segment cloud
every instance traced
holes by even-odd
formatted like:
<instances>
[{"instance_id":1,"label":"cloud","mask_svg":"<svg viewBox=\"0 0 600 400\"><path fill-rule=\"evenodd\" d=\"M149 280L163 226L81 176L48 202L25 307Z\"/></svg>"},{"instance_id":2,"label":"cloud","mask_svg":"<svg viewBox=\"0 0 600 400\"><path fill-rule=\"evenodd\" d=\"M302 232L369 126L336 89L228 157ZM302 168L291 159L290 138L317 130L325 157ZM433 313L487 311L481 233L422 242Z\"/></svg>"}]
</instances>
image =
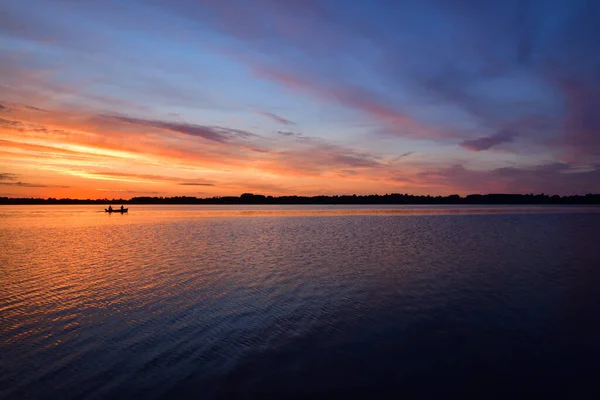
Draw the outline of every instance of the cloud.
<instances>
[{"instance_id":1,"label":"cloud","mask_svg":"<svg viewBox=\"0 0 600 400\"><path fill-rule=\"evenodd\" d=\"M492 135L471 140L465 140L459 145L469 150L477 152L487 150L494 146L505 143L513 141L516 136L516 132L505 131L501 131Z\"/></svg>"},{"instance_id":2,"label":"cloud","mask_svg":"<svg viewBox=\"0 0 600 400\"><path fill-rule=\"evenodd\" d=\"M202 186L214 186L214 184L209 182L187 182L189 179L178 177L148 174L141 174L124 172L110 171L94 171L89 173L89 175L94 175L103 178L116 178L113 180L119 180L119 178L123 178L124 182L130 179L154 182L171 182L176 183L179 185Z\"/></svg>"},{"instance_id":3,"label":"cloud","mask_svg":"<svg viewBox=\"0 0 600 400\"><path fill-rule=\"evenodd\" d=\"M600 33L595 16L600 12L600 3L592 2L581 8L574 3L555 1L557 9L546 9L536 2L480 2L450 2L446 4L450 13L464 19L466 32L472 33L463 43L474 44L472 50L440 60L442 66L434 75L427 71L436 81L428 87L452 104L456 104L471 114L487 128L496 131L510 128L511 120L525 116L536 116L548 122L548 127L526 126L519 130L519 136L527 141L548 147L553 153L562 152L564 158L594 161L600 156L600 139L597 134L600 129L600 118L597 111L600 107L600 57L595 39ZM511 84L496 85L497 91L482 91L478 88L495 81ZM524 76L520 82L511 83L507 78Z\"/></svg>"},{"instance_id":4,"label":"cloud","mask_svg":"<svg viewBox=\"0 0 600 400\"><path fill-rule=\"evenodd\" d=\"M232 139L226 142L213 140L203 143L183 139L175 141L168 135L148 131L147 127L164 126L152 120L147 122L139 118L115 118L111 116L88 116L75 113L64 114L51 112L49 116L22 114L19 123L27 124L27 129L19 133L19 139L27 142L0 139L4 148L16 150L9 157L22 163L30 163L36 161L36 165L44 164L44 168L53 168L61 173L88 179L101 179L127 182L154 181L179 183L186 182L214 183L210 181L198 181L194 176L180 177L166 176L159 173L130 173L132 168L159 172L162 165L172 168L198 168L228 172L233 170L243 174L250 168L278 175L277 179L284 176L298 176L315 177L333 170L353 168L371 168L380 165L373 155L340 145L334 145L325 140L295 134L299 140L287 142L274 142L255 135L241 142L233 139L245 135L244 131L219 126L219 132L227 132ZM45 121L54 125L44 125ZM111 166L104 171L103 166ZM125 160L129 165L122 165Z\"/></svg>"},{"instance_id":5,"label":"cloud","mask_svg":"<svg viewBox=\"0 0 600 400\"><path fill-rule=\"evenodd\" d=\"M287 137L295 136L299 136L302 134L289 131L284 131L278 130L277 133L283 136L289 136Z\"/></svg>"},{"instance_id":6,"label":"cloud","mask_svg":"<svg viewBox=\"0 0 600 400\"><path fill-rule=\"evenodd\" d=\"M25 105L23 106L31 110L36 111L42 112L46 112L49 111L38 107L37 107L29 105Z\"/></svg>"},{"instance_id":7,"label":"cloud","mask_svg":"<svg viewBox=\"0 0 600 400\"><path fill-rule=\"evenodd\" d=\"M18 181L16 182L10 182L0 181L0 185L11 186L23 187L28 188L70 188L70 186L55 185L37 184Z\"/></svg>"},{"instance_id":8,"label":"cloud","mask_svg":"<svg viewBox=\"0 0 600 400\"><path fill-rule=\"evenodd\" d=\"M335 82L321 83L300 71L278 69L254 63L252 67L257 76L276 82L290 89L304 92L312 95L324 101L340 104L345 107L359 111L371 118L376 122L387 127L389 132L399 135L426 138L439 138L447 136L445 133L426 127L405 113L398 110L397 104L385 96L367 88L342 82Z\"/></svg>"},{"instance_id":9,"label":"cloud","mask_svg":"<svg viewBox=\"0 0 600 400\"><path fill-rule=\"evenodd\" d=\"M0 118L0 126L7 126L13 128L23 127L23 125L21 122L17 121Z\"/></svg>"},{"instance_id":10,"label":"cloud","mask_svg":"<svg viewBox=\"0 0 600 400\"><path fill-rule=\"evenodd\" d=\"M401 154L397 156L388 163L390 165L399 161L415 153L412 151L409 152L406 152Z\"/></svg>"},{"instance_id":11,"label":"cloud","mask_svg":"<svg viewBox=\"0 0 600 400\"><path fill-rule=\"evenodd\" d=\"M319 138L307 137L301 137L295 142L293 148L276 150L270 153L270 157L260 162L268 170L287 175L288 174L299 176L321 176L341 170L346 170L353 168L364 170L378 169L384 165L373 155L365 152L361 152L345 146L329 143Z\"/></svg>"},{"instance_id":12,"label":"cloud","mask_svg":"<svg viewBox=\"0 0 600 400\"><path fill-rule=\"evenodd\" d=\"M110 189L98 188L95 190L102 192L106 192L121 193L121 192L129 194L140 195L152 195L165 194L157 191L138 191L122 189Z\"/></svg>"},{"instance_id":13,"label":"cloud","mask_svg":"<svg viewBox=\"0 0 600 400\"><path fill-rule=\"evenodd\" d=\"M252 1L200 1L140 2L106 7L76 4L68 9L40 2L34 9L16 1L3 7L0 28L10 45L0 67L2 103L12 109L0 123L0 158L7 157L9 172L28 165L50 171L95 172L105 170L146 172L146 176L103 174L96 177L149 182L169 182L171 188L186 183L204 182L204 176L217 179L220 191L228 181L244 182L252 174L279 181L292 177L316 192L343 186L387 190L377 182L395 179L413 190L502 190L523 190L546 187L546 191L597 188L590 171L555 162L560 159L596 166L600 159L600 54L596 50L598 3L587 1L585 8L572 2L552 0L552 7L543 7L543 2L506 1L492 2L429 0L424 2L362 1L345 8L340 1L260 0ZM279 141L214 121L235 120L233 113L251 111L275 122ZM507 167L515 154L468 153L506 149L518 151L520 166ZM61 103L61 113L42 113L30 106L12 107L18 101L51 109ZM185 49L175 58L164 48L179 34L177 45ZM140 38L163 43L151 50L138 45ZM303 127L304 135L321 135L327 139L315 140L294 132L296 123ZM195 123L182 121L167 111L193 115ZM286 113L282 116L270 112L274 99ZM371 137L373 132L391 132L395 137ZM419 157L407 157L406 149L417 149ZM23 52L16 44L26 42L32 51ZM207 57L194 58L201 46ZM167 175L186 176L177 181ZM219 110L208 114L209 106ZM519 145L505 145L518 139Z\"/></svg>"},{"instance_id":14,"label":"cloud","mask_svg":"<svg viewBox=\"0 0 600 400\"><path fill-rule=\"evenodd\" d=\"M16 174L8 173L0 173L0 181L13 181L17 180L17 176Z\"/></svg>"},{"instance_id":15,"label":"cloud","mask_svg":"<svg viewBox=\"0 0 600 400\"><path fill-rule=\"evenodd\" d=\"M264 111L258 111L259 114L264 116L280 124L287 125L296 125L296 123L290 120L284 118L273 113Z\"/></svg>"},{"instance_id":16,"label":"cloud","mask_svg":"<svg viewBox=\"0 0 600 400\"><path fill-rule=\"evenodd\" d=\"M200 18L243 43L246 50L238 60L252 69L255 75L330 103L336 103L347 109L357 110L396 135L437 140L448 138L462 139L464 148L474 151L483 151L506 141L510 135L500 132L518 129L523 145L519 150L527 153L529 144L548 146L550 137L564 135L568 147L593 155L600 153L600 140L594 138L597 127L592 110L597 109L600 68L593 39L600 33L592 16L600 10L595 3L582 7L569 7L567 3L557 2L563 14L541 7L541 3L512 1L492 3L467 1L447 2L435 0L420 4L373 2L371 6L340 10L332 3L259 1L251 7L235 2L212 6L206 2L196 8L188 3L178 12ZM562 89L553 76L557 74L575 79L580 88L588 91L584 98L576 99ZM546 130L534 125L521 125L521 121L535 118L548 121ZM431 116L442 110L448 117L438 123L430 124ZM499 132L487 138L473 139L473 133L482 131ZM263 57L288 48L290 57ZM360 13L378 11L380 18L363 19ZM435 113L417 112L422 104L436 108ZM567 121L562 121L561 105L564 99L568 109ZM327 52L326 61L321 61L324 48ZM411 42L395 38L412 37ZM310 29L305 28L307 19L311 21ZM456 43L451 47L444 46L445 42ZM276 22L266 26L265 19ZM430 28L436 26L436 35Z\"/></svg>"},{"instance_id":17,"label":"cloud","mask_svg":"<svg viewBox=\"0 0 600 400\"><path fill-rule=\"evenodd\" d=\"M600 75L597 84L575 77L563 79L559 82L559 86L563 91L566 101L567 111L567 115L565 119L565 141L558 144L567 146L567 153L569 157L579 158L589 156L600 156L600 112Z\"/></svg>"},{"instance_id":18,"label":"cloud","mask_svg":"<svg viewBox=\"0 0 600 400\"><path fill-rule=\"evenodd\" d=\"M262 153L268 153L271 151L263 148L253 147L248 148L253 152Z\"/></svg>"},{"instance_id":19,"label":"cloud","mask_svg":"<svg viewBox=\"0 0 600 400\"><path fill-rule=\"evenodd\" d=\"M582 169L573 164L557 162L527 167L503 167L490 170L481 170L469 169L460 164L439 168L428 168L414 175L414 181L421 185L434 186L443 191L453 190L464 193L547 193L564 195L571 194L583 194L593 192L600 192L600 165L592 165L587 168Z\"/></svg>"},{"instance_id":20,"label":"cloud","mask_svg":"<svg viewBox=\"0 0 600 400\"><path fill-rule=\"evenodd\" d=\"M21 152L33 153L37 157L50 158L55 157L58 155L66 159L93 159L98 157L93 154L86 153L79 151L70 150L58 147L20 142L0 139L0 145L6 149L14 149ZM111 158L118 158L110 155L102 155L102 157L110 159Z\"/></svg>"},{"instance_id":21,"label":"cloud","mask_svg":"<svg viewBox=\"0 0 600 400\"><path fill-rule=\"evenodd\" d=\"M222 143L227 142L234 138L244 137L245 138L257 136L249 132L244 130L213 126L206 126L181 122L174 122L136 118L123 116L106 116L103 117L131 124L167 130L191 136L198 137L208 140Z\"/></svg>"}]
</instances>

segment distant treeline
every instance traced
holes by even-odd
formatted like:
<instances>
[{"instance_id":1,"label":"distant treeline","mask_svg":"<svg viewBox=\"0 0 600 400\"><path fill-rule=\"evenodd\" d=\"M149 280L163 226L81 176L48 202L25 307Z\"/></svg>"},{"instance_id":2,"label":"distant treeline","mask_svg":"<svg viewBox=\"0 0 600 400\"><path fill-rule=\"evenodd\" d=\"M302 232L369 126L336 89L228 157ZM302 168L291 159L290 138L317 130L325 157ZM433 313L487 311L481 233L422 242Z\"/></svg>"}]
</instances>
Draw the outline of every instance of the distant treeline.
<instances>
[{"instance_id":1,"label":"distant treeline","mask_svg":"<svg viewBox=\"0 0 600 400\"><path fill-rule=\"evenodd\" d=\"M446 204L454 205L463 204L593 204L600 205L600 194L593 194L566 196L539 194L473 194L462 197L458 195L440 196L429 196L402 194L395 193L382 195L356 195L314 196L310 197L302 196L281 196L277 197L246 193L238 197L233 196L202 198L182 196L170 197L134 197L129 200L121 199L63 199L50 198L46 199L36 198L16 198L0 197L0 204L9 204L13 205L26 204L229 204L233 205L246 204L270 204L274 205L297 204L325 204L329 205L340 204L350 205L357 204Z\"/></svg>"}]
</instances>

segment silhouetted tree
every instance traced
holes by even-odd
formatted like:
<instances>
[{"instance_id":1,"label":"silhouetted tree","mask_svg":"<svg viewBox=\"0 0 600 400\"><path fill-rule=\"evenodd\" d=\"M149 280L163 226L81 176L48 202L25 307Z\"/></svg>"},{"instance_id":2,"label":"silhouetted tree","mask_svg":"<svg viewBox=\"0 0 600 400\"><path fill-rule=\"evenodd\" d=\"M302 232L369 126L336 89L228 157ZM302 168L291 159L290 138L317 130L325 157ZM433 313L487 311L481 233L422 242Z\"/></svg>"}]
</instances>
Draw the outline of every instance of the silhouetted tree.
<instances>
[{"instance_id":1,"label":"silhouetted tree","mask_svg":"<svg viewBox=\"0 0 600 400\"><path fill-rule=\"evenodd\" d=\"M600 205L600 194L592 194L568 196L549 195L545 194L472 194L462 197L456 194L446 196L414 195L394 193L382 195L338 195L326 196L322 195L309 197L292 195L276 197L250 193L245 193L238 197L232 196L205 198L185 196L163 197L134 197L129 200L117 199L88 199L24 198L18 198L0 197L0 204L140 204L321 204L325 205L344 204L368 205L373 204L508 204L547 204L551 205L570 204Z\"/></svg>"}]
</instances>

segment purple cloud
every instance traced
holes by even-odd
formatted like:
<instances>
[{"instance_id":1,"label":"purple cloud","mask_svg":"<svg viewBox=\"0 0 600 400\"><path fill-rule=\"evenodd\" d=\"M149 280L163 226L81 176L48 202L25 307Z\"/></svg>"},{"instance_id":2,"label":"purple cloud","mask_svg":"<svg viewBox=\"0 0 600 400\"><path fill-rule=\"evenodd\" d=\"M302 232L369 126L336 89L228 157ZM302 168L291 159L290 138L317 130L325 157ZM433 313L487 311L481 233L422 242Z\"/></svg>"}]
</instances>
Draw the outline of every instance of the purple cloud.
<instances>
[{"instance_id":1,"label":"purple cloud","mask_svg":"<svg viewBox=\"0 0 600 400\"><path fill-rule=\"evenodd\" d=\"M157 120L143 119L124 116L102 116L100 117L112 119L123 122L137 125L151 127L180 133L191 136L200 137L207 140L223 143L229 141L235 137L251 137L256 135L244 130L215 126L207 126L181 122L174 122Z\"/></svg>"},{"instance_id":2,"label":"purple cloud","mask_svg":"<svg viewBox=\"0 0 600 400\"><path fill-rule=\"evenodd\" d=\"M564 195L600 192L600 164L592 165L582 168L572 164L556 162L530 167L505 167L488 170L480 170L468 169L460 163L449 167L439 168L433 168L416 174L414 181L421 185L438 187L470 193L539 193L543 192Z\"/></svg>"},{"instance_id":3,"label":"purple cloud","mask_svg":"<svg viewBox=\"0 0 600 400\"><path fill-rule=\"evenodd\" d=\"M280 124L287 125L296 125L296 123L292 121L282 117L270 112L263 111L259 111L258 113Z\"/></svg>"},{"instance_id":4,"label":"purple cloud","mask_svg":"<svg viewBox=\"0 0 600 400\"><path fill-rule=\"evenodd\" d=\"M184 186L216 186L213 184L207 183L189 182L181 182L183 183L179 183L179 185Z\"/></svg>"},{"instance_id":5,"label":"purple cloud","mask_svg":"<svg viewBox=\"0 0 600 400\"><path fill-rule=\"evenodd\" d=\"M494 146L505 143L513 141L516 136L516 132L505 131L501 131L492 135L471 140L465 140L459 145L471 151L477 152L487 150Z\"/></svg>"},{"instance_id":6,"label":"purple cloud","mask_svg":"<svg viewBox=\"0 0 600 400\"><path fill-rule=\"evenodd\" d=\"M296 133L291 131L284 131L278 130L277 133L283 136L287 136L289 137L294 136L298 136L302 135L300 133Z\"/></svg>"}]
</instances>

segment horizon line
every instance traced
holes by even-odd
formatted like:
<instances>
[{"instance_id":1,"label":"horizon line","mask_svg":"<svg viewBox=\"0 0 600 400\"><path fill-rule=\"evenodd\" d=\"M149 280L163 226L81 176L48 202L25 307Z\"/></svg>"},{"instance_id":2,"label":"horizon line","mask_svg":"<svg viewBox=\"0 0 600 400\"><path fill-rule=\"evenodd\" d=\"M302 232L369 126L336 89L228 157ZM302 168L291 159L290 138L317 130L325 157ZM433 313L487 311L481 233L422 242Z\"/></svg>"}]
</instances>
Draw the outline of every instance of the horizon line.
<instances>
[{"instance_id":1,"label":"horizon line","mask_svg":"<svg viewBox=\"0 0 600 400\"><path fill-rule=\"evenodd\" d=\"M0 196L1 201L27 200L46 201L130 201L138 199L167 200L185 199L194 200L249 199L257 200L262 198L267 199L280 199L293 198L308 199L327 198L331 199L336 198L367 198L390 197L409 197L439 199L466 199L470 197L485 196L508 196L556 198L585 197L592 196L590 197L600 196L600 193L571 194L567 195L550 194L542 192L538 193L472 193L464 195L455 194L445 195L436 195L414 194L393 192L382 194L375 193L369 194L337 194L303 195L293 194L272 196L274 195L265 195L258 193L244 193L238 196L230 195L206 197L189 196L185 195L167 196L154 196L150 195L142 196L135 196L128 198L99 198L41 197L18 197Z\"/></svg>"}]
</instances>

